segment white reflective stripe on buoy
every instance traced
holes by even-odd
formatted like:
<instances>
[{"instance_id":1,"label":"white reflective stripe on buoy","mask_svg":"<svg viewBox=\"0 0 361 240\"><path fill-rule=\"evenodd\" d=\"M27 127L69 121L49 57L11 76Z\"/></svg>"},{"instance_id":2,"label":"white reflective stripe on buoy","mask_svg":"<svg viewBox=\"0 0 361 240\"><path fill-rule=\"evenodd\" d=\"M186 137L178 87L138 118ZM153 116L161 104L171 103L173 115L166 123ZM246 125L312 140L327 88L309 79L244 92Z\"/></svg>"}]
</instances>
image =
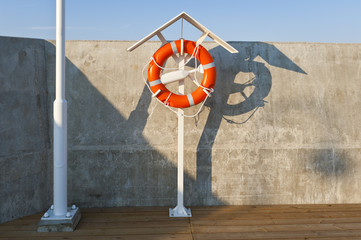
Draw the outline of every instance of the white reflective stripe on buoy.
<instances>
[{"instance_id":1,"label":"white reflective stripe on buoy","mask_svg":"<svg viewBox=\"0 0 361 240\"><path fill-rule=\"evenodd\" d=\"M149 85L152 87L162 83L160 79L156 79L158 80L155 80L151 82L149 82Z\"/></svg>"},{"instance_id":2,"label":"white reflective stripe on buoy","mask_svg":"<svg viewBox=\"0 0 361 240\"><path fill-rule=\"evenodd\" d=\"M191 94L187 94L186 96L187 96L190 106L194 106L194 102L193 98Z\"/></svg>"},{"instance_id":3,"label":"white reflective stripe on buoy","mask_svg":"<svg viewBox=\"0 0 361 240\"><path fill-rule=\"evenodd\" d=\"M156 97L161 91L161 89L157 89L159 90L157 91L153 94L152 93L152 97Z\"/></svg>"},{"instance_id":4,"label":"white reflective stripe on buoy","mask_svg":"<svg viewBox=\"0 0 361 240\"><path fill-rule=\"evenodd\" d=\"M205 65L203 65L203 69L205 70L210 68L215 67L215 63L213 62L210 63Z\"/></svg>"},{"instance_id":5,"label":"white reflective stripe on buoy","mask_svg":"<svg viewBox=\"0 0 361 240\"><path fill-rule=\"evenodd\" d=\"M170 43L173 51L173 54L179 53L178 52L175 42L172 42Z\"/></svg>"},{"instance_id":6,"label":"white reflective stripe on buoy","mask_svg":"<svg viewBox=\"0 0 361 240\"><path fill-rule=\"evenodd\" d=\"M185 54L184 53L184 41L182 37L181 42L181 55Z\"/></svg>"}]
</instances>

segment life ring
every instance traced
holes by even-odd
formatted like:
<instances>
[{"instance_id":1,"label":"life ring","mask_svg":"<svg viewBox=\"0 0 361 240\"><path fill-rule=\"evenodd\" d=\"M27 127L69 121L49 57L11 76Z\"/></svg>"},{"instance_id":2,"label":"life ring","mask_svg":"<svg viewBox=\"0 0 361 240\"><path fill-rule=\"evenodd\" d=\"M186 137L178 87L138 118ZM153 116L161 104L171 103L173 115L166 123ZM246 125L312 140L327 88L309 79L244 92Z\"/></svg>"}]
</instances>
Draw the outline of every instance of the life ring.
<instances>
[{"instance_id":1,"label":"life ring","mask_svg":"<svg viewBox=\"0 0 361 240\"><path fill-rule=\"evenodd\" d=\"M159 66L163 66L167 59L173 55L173 54L180 53L182 45L181 40L176 40L176 41L165 44L154 53L152 61L149 63L148 72L148 79L151 90L161 102L172 107L179 108L186 108L200 103L205 100L210 90L213 90L216 80L216 68L212 57L206 49L200 45L198 46L198 50L194 51L197 45L195 41L183 40L183 52L191 55L195 54L197 59L203 67L204 71L202 82L198 88L192 93L185 95L180 95L170 92L162 82L160 77L161 69Z\"/></svg>"}]
</instances>

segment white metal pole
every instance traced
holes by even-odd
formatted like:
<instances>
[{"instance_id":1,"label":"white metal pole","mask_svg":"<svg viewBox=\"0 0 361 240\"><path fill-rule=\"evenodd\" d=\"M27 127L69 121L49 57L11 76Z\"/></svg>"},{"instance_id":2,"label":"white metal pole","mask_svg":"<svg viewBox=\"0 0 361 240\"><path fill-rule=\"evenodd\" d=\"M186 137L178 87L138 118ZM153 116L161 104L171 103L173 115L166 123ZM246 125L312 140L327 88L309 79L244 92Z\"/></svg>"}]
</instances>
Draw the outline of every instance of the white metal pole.
<instances>
[{"instance_id":1,"label":"white metal pole","mask_svg":"<svg viewBox=\"0 0 361 240\"><path fill-rule=\"evenodd\" d=\"M178 157L177 180L177 205L174 209L170 209L170 217L192 217L190 209L186 209L184 206L184 110L178 107ZM183 39L181 39L182 43L181 44L181 52L179 56L179 60L178 67L180 70L184 70L184 66L185 60L183 48ZM179 85L178 90L179 94L184 94L185 90L184 79L179 81Z\"/></svg>"},{"instance_id":2,"label":"white metal pole","mask_svg":"<svg viewBox=\"0 0 361 240\"><path fill-rule=\"evenodd\" d=\"M67 102L65 98L65 0L57 0L56 3L56 94L53 106L54 128L54 150L53 154L54 160L54 215L60 216L62 215L66 215L67 211Z\"/></svg>"},{"instance_id":3,"label":"white metal pole","mask_svg":"<svg viewBox=\"0 0 361 240\"><path fill-rule=\"evenodd\" d=\"M183 207L184 205L184 197L183 193L184 187L184 111L182 108L178 108L178 163L177 184L178 188L177 199L177 206L179 207ZM184 84L184 80L180 80L182 81L179 81L179 86L178 88L179 94L184 94L185 90ZM179 70L184 69L184 55L180 55Z\"/></svg>"}]
</instances>

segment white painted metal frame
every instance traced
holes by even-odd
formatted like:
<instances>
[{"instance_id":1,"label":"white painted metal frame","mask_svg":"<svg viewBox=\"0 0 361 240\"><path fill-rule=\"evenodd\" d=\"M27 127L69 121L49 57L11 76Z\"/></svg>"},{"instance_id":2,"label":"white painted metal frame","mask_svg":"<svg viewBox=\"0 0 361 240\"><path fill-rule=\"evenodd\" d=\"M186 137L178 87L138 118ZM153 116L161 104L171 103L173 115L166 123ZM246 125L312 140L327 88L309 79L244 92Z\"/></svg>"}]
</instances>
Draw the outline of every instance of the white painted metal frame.
<instances>
[{"instance_id":1,"label":"white painted metal frame","mask_svg":"<svg viewBox=\"0 0 361 240\"><path fill-rule=\"evenodd\" d=\"M53 155L54 167L54 215L59 216L66 215L67 211L67 102L65 98L65 1L61 0L57 0L56 29L56 95L53 107L53 112L54 124L53 128L54 134L54 151Z\"/></svg>"},{"instance_id":2,"label":"white painted metal frame","mask_svg":"<svg viewBox=\"0 0 361 240\"><path fill-rule=\"evenodd\" d=\"M145 37L127 49L127 51L131 52L132 51L156 35L158 36L162 42L165 41L164 36L162 41L161 36L160 38L159 35L162 31L170 26L177 21L182 18L186 20L191 24L202 32L204 33L208 33L208 36L216 42L221 46L227 50L232 53L238 53L238 51L231 46L212 32L197 21L191 17L191 16L184 12L183 12L178 15Z\"/></svg>"},{"instance_id":3,"label":"white painted metal frame","mask_svg":"<svg viewBox=\"0 0 361 240\"><path fill-rule=\"evenodd\" d=\"M174 209L169 209L169 217L191 217L191 210L184 207L184 110L180 108L178 110L178 160L177 183L177 205ZM186 13L182 12L177 16L172 19L136 43L126 50L130 52L137 48L153 37L157 35L163 45L167 43L167 41L161 33L162 31L170 26L181 18L187 20L191 24L198 29L203 33L197 41L198 44L201 44L207 36L211 38L221 46L227 50L232 53L238 53L238 51L231 46L208 29L202 25ZM184 64L188 59L189 55L185 56L183 49L183 43L181 52L179 56L173 55L174 60L178 63L179 70L184 69ZM184 79L179 82L179 93L184 95Z\"/></svg>"},{"instance_id":4,"label":"white painted metal frame","mask_svg":"<svg viewBox=\"0 0 361 240\"><path fill-rule=\"evenodd\" d=\"M79 210L78 206L67 207L67 102L65 98L65 0L56 0L56 82L55 99L53 103L53 131L54 135L53 138L54 142L53 151L53 172L54 176L53 183L53 204L49 209L42 217L41 220L53 221L66 220L73 218L74 216Z\"/></svg>"},{"instance_id":5,"label":"white painted metal frame","mask_svg":"<svg viewBox=\"0 0 361 240\"><path fill-rule=\"evenodd\" d=\"M178 108L178 156L177 179L177 206L173 209L169 208L169 217L191 217L191 210L184 207L184 111L182 108ZM182 41L182 47L181 52L179 56L179 61L178 66L179 70L184 70L185 56L183 49L183 38ZM185 92L184 79L179 82L178 90L179 94L184 94Z\"/></svg>"}]
</instances>

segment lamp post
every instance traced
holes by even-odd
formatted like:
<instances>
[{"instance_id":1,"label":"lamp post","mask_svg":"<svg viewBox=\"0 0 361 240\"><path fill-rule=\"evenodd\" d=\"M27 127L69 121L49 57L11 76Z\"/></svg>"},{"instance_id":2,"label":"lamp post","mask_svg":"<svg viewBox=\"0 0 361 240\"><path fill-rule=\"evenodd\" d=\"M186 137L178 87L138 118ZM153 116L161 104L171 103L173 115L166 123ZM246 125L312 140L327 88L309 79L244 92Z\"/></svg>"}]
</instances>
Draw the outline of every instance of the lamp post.
<instances>
[{"instance_id":1,"label":"lamp post","mask_svg":"<svg viewBox=\"0 0 361 240\"><path fill-rule=\"evenodd\" d=\"M56 15L56 91L55 100L53 104L53 116L54 120L53 124L54 142L54 150L53 154L54 162L54 214L57 216L66 215L67 211L67 102L65 98L65 0L57 0L56 5L57 12Z\"/></svg>"},{"instance_id":2,"label":"lamp post","mask_svg":"<svg viewBox=\"0 0 361 240\"><path fill-rule=\"evenodd\" d=\"M81 214L79 208L74 205L71 207L67 207L67 102L65 98L65 0L56 0L56 82L55 99L53 105L53 132L54 136L53 147L53 172L54 176L53 183L53 204L47 212L42 217L38 225L37 232L73 232L81 218Z\"/></svg>"}]
</instances>

